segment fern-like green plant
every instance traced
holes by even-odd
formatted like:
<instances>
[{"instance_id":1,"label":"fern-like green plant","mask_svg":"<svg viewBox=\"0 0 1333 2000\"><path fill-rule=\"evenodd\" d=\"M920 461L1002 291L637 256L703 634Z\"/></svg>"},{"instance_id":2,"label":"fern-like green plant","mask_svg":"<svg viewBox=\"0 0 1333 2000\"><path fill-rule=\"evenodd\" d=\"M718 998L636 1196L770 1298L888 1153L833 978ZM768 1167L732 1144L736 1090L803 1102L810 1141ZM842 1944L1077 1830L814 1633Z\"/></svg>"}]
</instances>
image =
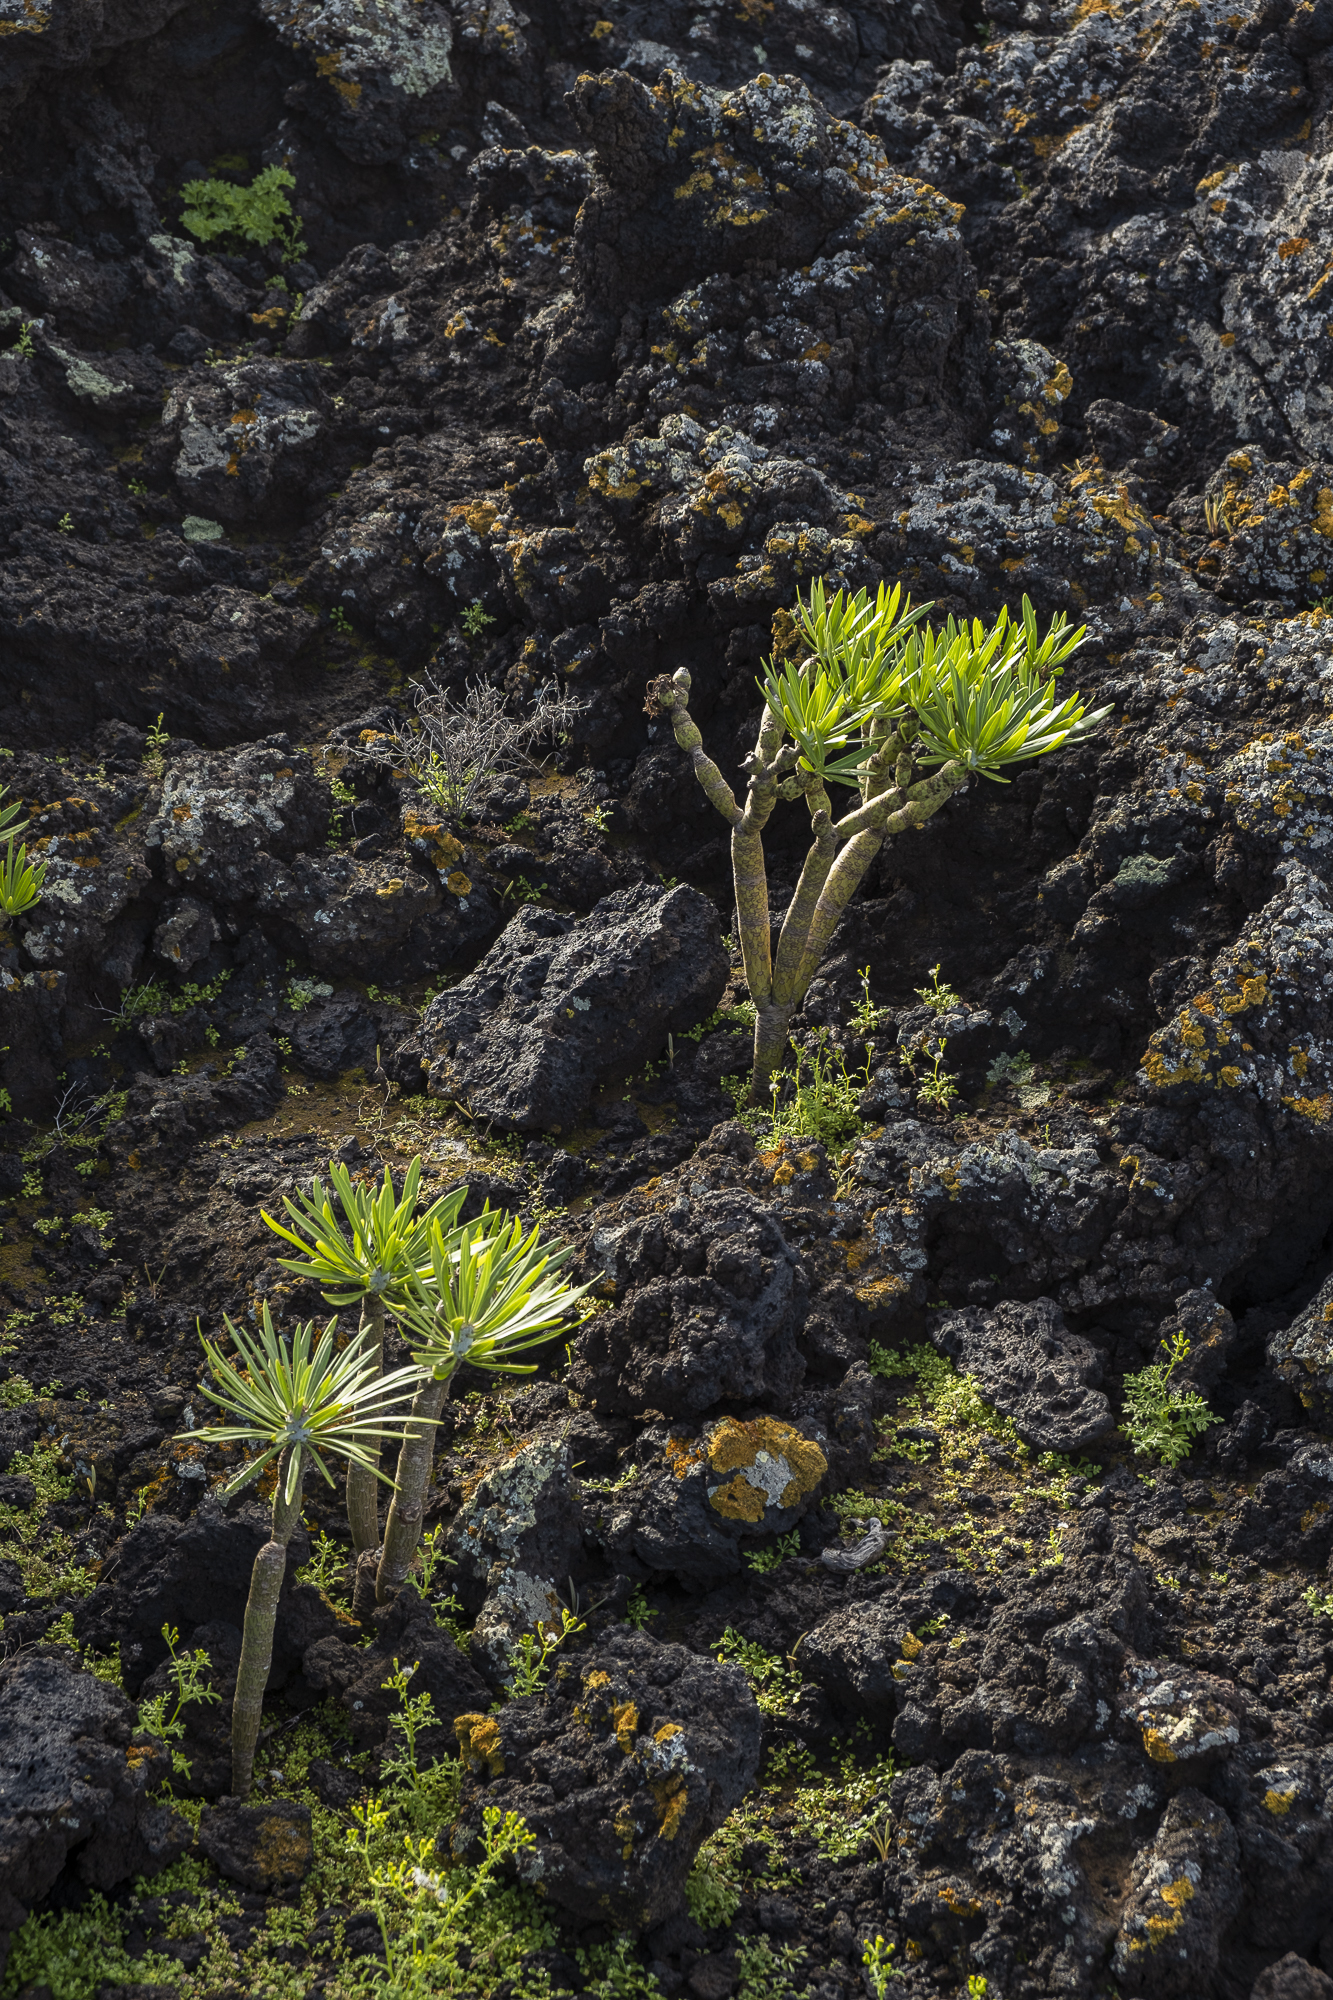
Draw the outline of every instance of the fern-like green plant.
<instances>
[{"instance_id":1,"label":"fern-like green plant","mask_svg":"<svg viewBox=\"0 0 1333 2000\"><path fill-rule=\"evenodd\" d=\"M537 1226L525 1234L520 1220L501 1211L451 1231L438 1221L430 1230L428 1266L411 1277L395 1313L423 1375L402 1444L376 1584L380 1604L394 1598L406 1578L420 1538L425 1495L433 1462L434 1431L454 1374L463 1362L496 1373L532 1373L535 1365L514 1358L565 1329L571 1309L588 1287L572 1287L560 1273L571 1253L566 1247L542 1243Z\"/></svg>"},{"instance_id":2,"label":"fern-like green plant","mask_svg":"<svg viewBox=\"0 0 1333 2000\"><path fill-rule=\"evenodd\" d=\"M285 1270L321 1285L325 1302L333 1307L360 1306L360 1342L382 1369L386 1306L399 1304L417 1270L430 1268L432 1228L448 1232L454 1225L467 1192L466 1186L438 1199L421 1216L416 1215L422 1163L416 1155L406 1172L401 1199L395 1195L389 1169L377 1192L354 1184L345 1165L331 1161L329 1192L317 1176L307 1193L283 1200L292 1228L262 1210L265 1223L301 1254L278 1260ZM355 1461L349 1467L347 1487L348 1518L356 1557L380 1545L376 1481L371 1469Z\"/></svg>"},{"instance_id":3,"label":"fern-like green plant","mask_svg":"<svg viewBox=\"0 0 1333 2000\"><path fill-rule=\"evenodd\" d=\"M294 176L284 167L275 165L262 170L246 188L219 179L193 180L182 186L182 226L204 244L230 236L264 247L277 240L288 263L302 256L308 246L300 236L300 219L293 211L284 190L295 187Z\"/></svg>"},{"instance_id":4,"label":"fern-like green plant","mask_svg":"<svg viewBox=\"0 0 1333 2000\"><path fill-rule=\"evenodd\" d=\"M1168 1345L1162 1358L1124 1377L1124 1428L1136 1452L1155 1455L1164 1464L1174 1467L1183 1462L1204 1430L1221 1422L1197 1391L1184 1386L1174 1378L1191 1353L1189 1337L1180 1329Z\"/></svg>"},{"instance_id":5,"label":"fern-like green plant","mask_svg":"<svg viewBox=\"0 0 1333 2000\"><path fill-rule=\"evenodd\" d=\"M246 1609L232 1720L232 1791L240 1799L248 1795L272 1653L273 1634L290 1539L299 1518L305 1470L312 1461L329 1486L334 1483L325 1458L339 1456L374 1480L382 1479L377 1460L382 1441L400 1433L407 1418L390 1414L414 1395L420 1378L416 1368L403 1368L383 1376L376 1355L359 1339L339 1353L335 1349L336 1318L329 1321L316 1340L313 1323L298 1324L289 1342L277 1334L265 1303L256 1340L227 1319L224 1325L237 1354L234 1361L201 1334L212 1383L200 1387L230 1421L208 1429L210 1441L253 1444L259 1451L223 1490L236 1493L276 1460L270 1539L256 1555ZM183 1433L197 1443L199 1433Z\"/></svg>"},{"instance_id":6,"label":"fern-like green plant","mask_svg":"<svg viewBox=\"0 0 1333 2000\"><path fill-rule=\"evenodd\" d=\"M799 658L768 662L759 685L764 702L755 749L746 762L747 790L743 807L702 745L701 733L688 712L691 675L683 668L649 687L649 709L666 713L708 799L732 828L732 860L741 949L756 1020L749 1102L758 1106L786 1050L788 1030L848 903L887 837L924 824L974 775L1003 783L1005 769L1082 739L1102 722L1110 709L1088 713L1077 695L1057 697L1056 680L1084 634L1059 615L1043 635L1027 598L1017 620L1005 609L992 626L951 620L937 630L920 622L929 605L912 608L899 587L828 598L817 580L789 621ZM811 817L812 843L773 955L763 833L779 799L804 798ZM836 821L828 792L833 785L859 793L855 808Z\"/></svg>"}]
</instances>

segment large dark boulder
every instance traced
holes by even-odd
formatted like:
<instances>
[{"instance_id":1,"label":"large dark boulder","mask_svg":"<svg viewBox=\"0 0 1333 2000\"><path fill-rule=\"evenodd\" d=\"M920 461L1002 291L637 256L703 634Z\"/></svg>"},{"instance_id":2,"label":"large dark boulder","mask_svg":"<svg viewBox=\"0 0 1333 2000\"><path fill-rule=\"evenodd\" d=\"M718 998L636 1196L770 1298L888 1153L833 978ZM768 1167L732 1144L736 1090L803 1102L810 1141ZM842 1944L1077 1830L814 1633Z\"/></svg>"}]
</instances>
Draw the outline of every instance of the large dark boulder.
<instances>
[{"instance_id":1,"label":"large dark boulder","mask_svg":"<svg viewBox=\"0 0 1333 2000\"><path fill-rule=\"evenodd\" d=\"M191 1841L188 1824L167 1807L148 1804L148 1785L160 1772L154 1757L128 1758L134 1711L123 1693L82 1670L68 1650L52 1647L20 1656L0 1669L0 1971L8 1955L10 1936L71 1860L79 1880L103 1892L137 1874L154 1874L178 1858Z\"/></svg>"},{"instance_id":2,"label":"large dark boulder","mask_svg":"<svg viewBox=\"0 0 1333 2000\"><path fill-rule=\"evenodd\" d=\"M667 1035L692 1025L717 1006L729 971L717 911L708 899L688 886L637 885L602 898L587 917L576 920L531 907L520 912L471 975L430 1002L418 1035L402 1045L390 1067L402 1083L419 1085L424 1068L431 1094L462 1102L473 1117L504 1130L566 1132L578 1125L597 1086L626 1077L665 1046Z\"/></svg>"},{"instance_id":3,"label":"large dark boulder","mask_svg":"<svg viewBox=\"0 0 1333 2000\"><path fill-rule=\"evenodd\" d=\"M151 1515L125 1538L105 1564L105 1579L74 1611L75 1634L81 1644L109 1652L118 1642L125 1686L136 1697L151 1671L168 1657L162 1625L177 1626L187 1647L198 1626L224 1623L242 1629L255 1556L270 1536L269 1511L251 1500L231 1519L207 1497L197 1513L182 1521L163 1515ZM289 1545L287 1569L277 1617L270 1685L279 1688L307 1648L336 1627L336 1613L314 1587L295 1583L295 1573L309 1558L309 1538L299 1525Z\"/></svg>"},{"instance_id":4,"label":"large dark boulder","mask_svg":"<svg viewBox=\"0 0 1333 2000\"><path fill-rule=\"evenodd\" d=\"M1057 1306L1047 1298L1025 1303L1003 1302L991 1310L971 1309L945 1313L932 1330L933 1343L963 1371L976 1377L984 1394L1002 1414L1011 1418L1021 1440L1038 1451L1084 1452L1114 1425L1108 1397L1100 1390L1101 1356L1089 1340L1069 1332Z\"/></svg>"},{"instance_id":5,"label":"large dark boulder","mask_svg":"<svg viewBox=\"0 0 1333 2000\"><path fill-rule=\"evenodd\" d=\"M536 1846L519 1858L520 1873L575 1921L597 1920L638 1933L678 1911L696 1850L741 1800L758 1774L761 1716L741 1671L621 1628L588 1651L561 1661L544 1696L513 1700L499 1713L459 1717L458 1736L464 1762L463 1809L457 1826L440 1837L452 1860L470 1852L487 1807L518 1812L536 1837Z\"/></svg>"},{"instance_id":6,"label":"large dark boulder","mask_svg":"<svg viewBox=\"0 0 1333 2000\"><path fill-rule=\"evenodd\" d=\"M703 1188L693 1198L681 1187L666 1213L609 1215L593 1233L591 1251L621 1295L613 1311L591 1319L579 1336L571 1384L597 1411L631 1413L652 1409L671 1419L700 1416L727 1399L785 1407L806 1373L796 1340L804 1321L809 1285L797 1251L788 1242L772 1207L741 1187Z\"/></svg>"}]
</instances>

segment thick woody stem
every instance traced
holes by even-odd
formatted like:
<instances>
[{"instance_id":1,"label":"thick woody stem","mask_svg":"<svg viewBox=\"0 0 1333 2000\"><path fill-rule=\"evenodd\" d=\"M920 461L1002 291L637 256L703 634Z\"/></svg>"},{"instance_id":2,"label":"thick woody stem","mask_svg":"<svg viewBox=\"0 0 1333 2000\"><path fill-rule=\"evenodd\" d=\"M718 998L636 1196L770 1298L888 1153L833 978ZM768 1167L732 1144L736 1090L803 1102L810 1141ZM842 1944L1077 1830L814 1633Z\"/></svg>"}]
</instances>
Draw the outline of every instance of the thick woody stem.
<instances>
[{"instance_id":1,"label":"thick woody stem","mask_svg":"<svg viewBox=\"0 0 1333 2000\"><path fill-rule=\"evenodd\" d=\"M888 810L900 793L893 792L850 815L835 831L850 834L827 879L809 927L807 946L795 976L796 1004L802 999L821 962L837 924L870 865L888 836L925 823L967 779L968 773L958 764L951 764L911 789L907 802L893 811Z\"/></svg>"},{"instance_id":2,"label":"thick woody stem","mask_svg":"<svg viewBox=\"0 0 1333 2000\"><path fill-rule=\"evenodd\" d=\"M807 799L811 815L813 840L803 865L802 874L782 924L773 976L773 999L777 1004L791 1006L796 997L793 984L819 899L837 854L838 841L832 822L830 803L824 785L815 776L808 786Z\"/></svg>"},{"instance_id":3,"label":"thick woody stem","mask_svg":"<svg viewBox=\"0 0 1333 2000\"><path fill-rule=\"evenodd\" d=\"M254 1757L271 1663L276 1616L286 1565L288 1544L301 1512L301 1480L290 1503L284 1497L291 1447L287 1447L279 1457L270 1540L261 1548L255 1560L244 1619L243 1640L233 1707L232 1730L232 1793L238 1798L245 1798L252 1787Z\"/></svg>"},{"instance_id":4,"label":"thick woody stem","mask_svg":"<svg viewBox=\"0 0 1333 2000\"><path fill-rule=\"evenodd\" d=\"M753 1065L748 1100L751 1105L761 1105L767 1101L770 1078L785 1058L790 1023L794 1010L793 1004L779 1005L774 1003L756 1012Z\"/></svg>"},{"instance_id":5,"label":"thick woody stem","mask_svg":"<svg viewBox=\"0 0 1333 2000\"><path fill-rule=\"evenodd\" d=\"M406 1579L420 1539L425 1497L433 1465L436 1428L450 1382L429 1377L416 1394L399 1453L396 1490L391 1501L375 1588L376 1601L382 1605L395 1598Z\"/></svg>"},{"instance_id":6,"label":"thick woody stem","mask_svg":"<svg viewBox=\"0 0 1333 2000\"><path fill-rule=\"evenodd\" d=\"M378 1509L378 1481L373 1471L352 1461L347 1471L347 1513L352 1536L354 1558L379 1544ZM383 1373L384 1324L386 1319L381 1297L368 1293L363 1296L359 1334L365 1352L374 1354L377 1376Z\"/></svg>"}]
</instances>

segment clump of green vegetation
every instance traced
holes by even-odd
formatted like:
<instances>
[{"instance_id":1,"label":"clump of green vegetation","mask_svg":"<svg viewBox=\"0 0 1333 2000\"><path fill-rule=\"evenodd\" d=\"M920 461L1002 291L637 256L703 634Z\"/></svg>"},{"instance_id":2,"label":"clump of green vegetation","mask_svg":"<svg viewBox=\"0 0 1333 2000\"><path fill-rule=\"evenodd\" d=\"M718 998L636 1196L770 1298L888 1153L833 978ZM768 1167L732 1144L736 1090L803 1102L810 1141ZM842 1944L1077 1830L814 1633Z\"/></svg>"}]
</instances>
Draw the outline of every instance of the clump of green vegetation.
<instances>
[{"instance_id":1,"label":"clump of green vegetation","mask_svg":"<svg viewBox=\"0 0 1333 2000\"><path fill-rule=\"evenodd\" d=\"M1124 1429L1136 1452L1155 1455L1163 1464L1174 1467L1187 1458L1197 1439L1211 1426L1221 1422L1198 1392L1184 1387L1173 1378L1190 1354L1190 1341L1182 1329L1176 1333L1163 1358L1124 1378Z\"/></svg>"},{"instance_id":2,"label":"clump of green vegetation","mask_svg":"<svg viewBox=\"0 0 1333 2000\"><path fill-rule=\"evenodd\" d=\"M888 1941L881 1934L865 1943L862 1955L862 1961L877 2000L885 2000L890 1979L907 1977L907 1966L894 1966L892 1962L896 1952L896 1945Z\"/></svg>"},{"instance_id":3,"label":"clump of green vegetation","mask_svg":"<svg viewBox=\"0 0 1333 2000\"><path fill-rule=\"evenodd\" d=\"M57 1439L37 1439L30 1452L13 1454L8 1469L11 1474L29 1479L35 1488L36 1504L29 1510L8 1504L0 1504L0 1555L17 1563L27 1596L37 1600L88 1595L95 1583L93 1571L75 1559L74 1543L66 1529L49 1526L46 1516L51 1503L71 1498L75 1475L61 1470L62 1450Z\"/></svg>"},{"instance_id":4,"label":"clump of green vegetation","mask_svg":"<svg viewBox=\"0 0 1333 2000\"><path fill-rule=\"evenodd\" d=\"M480 638L488 628L497 621L485 611L482 600L478 598L473 600L464 610L460 616L459 623L464 634L470 641Z\"/></svg>"},{"instance_id":5,"label":"clump of green vegetation","mask_svg":"<svg viewBox=\"0 0 1333 2000\"><path fill-rule=\"evenodd\" d=\"M334 607L329 614L329 622L335 631L342 637L353 637L353 627L343 607L339 605Z\"/></svg>"},{"instance_id":6,"label":"clump of green vegetation","mask_svg":"<svg viewBox=\"0 0 1333 2000\"><path fill-rule=\"evenodd\" d=\"M939 1038L933 1043L903 1056L903 1065L915 1085L918 1097L922 1102L946 1109L958 1095L957 1075L943 1070L942 1066L947 1043L945 1038ZM918 1059L932 1063L929 1071L918 1081L916 1073L916 1063Z\"/></svg>"},{"instance_id":7,"label":"clump of green vegetation","mask_svg":"<svg viewBox=\"0 0 1333 2000\"><path fill-rule=\"evenodd\" d=\"M718 1659L738 1664L748 1679L762 1713L776 1716L785 1715L804 1683L800 1672L786 1664L777 1656L769 1654L756 1642L751 1642L729 1625L719 1639L713 1643L712 1650Z\"/></svg>"},{"instance_id":8,"label":"clump of green vegetation","mask_svg":"<svg viewBox=\"0 0 1333 2000\"><path fill-rule=\"evenodd\" d=\"M14 1937L4 1977L3 1993L8 1997L24 1990L48 1990L53 2000L89 2000L102 1985L171 1984L180 1976L179 1960L153 1952L133 1959L126 1948L122 1920L100 1893L94 1892L80 1909L46 1913L29 1917Z\"/></svg>"},{"instance_id":9,"label":"clump of green vegetation","mask_svg":"<svg viewBox=\"0 0 1333 2000\"><path fill-rule=\"evenodd\" d=\"M727 1852L712 1835L700 1847L686 1884L686 1900L691 1917L706 1930L730 1924L740 1904L741 1888L730 1866Z\"/></svg>"},{"instance_id":10,"label":"clump of green vegetation","mask_svg":"<svg viewBox=\"0 0 1333 2000\"><path fill-rule=\"evenodd\" d=\"M919 999L937 1014L946 1012L959 1004L960 995L946 983L941 983L939 962L931 970L931 984L915 990Z\"/></svg>"},{"instance_id":11,"label":"clump of green vegetation","mask_svg":"<svg viewBox=\"0 0 1333 2000\"><path fill-rule=\"evenodd\" d=\"M1303 1593L1302 1601L1310 1612L1317 1618L1322 1617L1333 1619L1333 1592L1323 1593L1313 1584Z\"/></svg>"},{"instance_id":12,"label":"clump of green vegetation","mask_svg":"<svg viewBox=\"0 0 1333 2000\"><path fill-rule=\"evenodd\" d=\"M183 1654L178 1653L179 1630L165 1623L160 1630L170 1655L168 1674L177 1697L172 1707L170 1690L142 1701L137 1710L136 1721L139 1731L158 1737L172 1746L185 1735L185 1724L181 1717L182 1708L191 1703L220 1703L220 1697L203 1678L212 1666L207 1650L199 1648ZM176 1748L171 1747L172 1768L177 1774L188 1778L191 1773L191 1762Z\"/></svg>"},{"instance_id":13,"label":"clump of green vegetation","mask_svg":"<svg viewBox=\"0 0 1333 2000\"><path fill-rule=\"evenodd\" d=\"M993 626L951 619L938 631L919 622L930 605L911 607L900 586L828 598L819 579L787 618L784 640L759 683L765 703L742 806L704 747L689 710L691 675L684 668L649 685L649 706L667 715L707 797L730 826L738 922L747 983L758 1012L749 1102L760 1106L785 1053L790 1022L810 986L840 918L886 839L923 824L975 775L1003 784L1005 769L1079 741L1097 727L1110 710L1088 713L1076 695L1057 700L1057 678L1084 635L1059 614L1043 637L1028 599L1018 620L1003 609ZM810 814L812 843L773 952L763 835L777 803L802 798ZM844 787L858 795L852 811L835 821L828 787Z\"/></svg>"},{"instance_id":14,"label":"clump of green vegetation","mask_svg":"<svg viewBox=\"0 0 1333 2000\"><path fill-rule=\"evenodd\" d=\"M29 863L26 845L18 839L28 829L29 821L19 819L23 809L18 802L0 806L0 844L4 845L0 859L0 911L6 918L23 914L39 901L47 870L47 862ZM4 796L5 788L0 788L0 801Z\"/></svg>"},{"instance_id":15,"label":"clump of green vegetation","mask_svg":"<svg viewBox=\"0 0 1333 2000\"><path fill-rule=\"evenodd\" d=\"M376 1458L385 1439L401 1431L405 1418L390 1413L414 1392L418 1373L409 1367L381 1376L379 1359L365 1340L354 1341L339 1355L333 1350L337 1321L332 1318L315 1344L312 1324L298 1325L290 1342L278 1337L265 1302L257 1342L228 1320L224 1323L239 1360L233 1363L205 1338L204 1353L215 1386L201 1385L202 1392L232 1420L210 1431L216 1441L258 1445L259 1453L224 1489L234 1493L277 1460L270 1538L256 1556L246 1610L232 1721L232 1791L239 1798L248 1796L271 1659L278 1600L286 1567L287 1548L299 1517L306 1462L312 1460L330 1487L334 1483L323 1454L336 1455L382 1479Z\"/></svg>"},{"instance_id":16,"label":"clump of green vegetation","mask_svg":"<svg viewBox=\"0 0 1333 2000\"><path fill-rule=\"evenodd\" d=\"M307 245L300 235L300 219L293 212L285 190L295 187L295 178L285 167L275 165L261 171L246 188L218 179L188 181L182 188L182 226L205 245L231 236L264 248L275 241L281 246L285 262L293 262L305 253Z\"/></svg>"},{"instance_id":17,"label":"clump of green vegetation","mask_svg":"<svg viewBox=\"0 0 1333 2000\"><path fill-rule=\"evenodd\" d=\"M787 1534L776 1538L774 1545L761 1550L749 1552L746 1557L746 1562L751 1569L762 1574L775 1572L783 1562L799 1554L800 1542L799 1530L793 1529Z\"/></svg>"}]
</instances>

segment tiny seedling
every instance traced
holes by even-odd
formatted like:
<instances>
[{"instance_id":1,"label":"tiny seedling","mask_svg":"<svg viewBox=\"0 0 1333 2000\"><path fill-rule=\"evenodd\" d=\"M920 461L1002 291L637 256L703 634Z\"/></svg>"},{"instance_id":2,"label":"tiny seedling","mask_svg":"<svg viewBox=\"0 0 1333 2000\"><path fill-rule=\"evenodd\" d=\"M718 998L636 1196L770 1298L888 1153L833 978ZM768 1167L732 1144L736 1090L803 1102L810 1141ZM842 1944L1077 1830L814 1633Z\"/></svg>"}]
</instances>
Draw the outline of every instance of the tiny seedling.
<instances>
[{"instance_id":1,"label":"tiny seedling","mask_svg":"<svg viewBox=\"0 0 1333 2000\"><path fill-rule=\"evenodd\" d=\"M582 814L584 822L600 834L604 834L609 830L611 818L610 810L605 804L595 804Z\"/></svg>"},{"instance_id":2,"label":"tiny seedling","mask_svg":"<svg viewBox=\"0 0 1333 2000\"><path fill-rule=\"evenodd\" d=\"M20 331L13 350L21 359L28 360L32 358L35 352L33 333L34 321L23 321L20 327Z\"/></svg>"},{"instance_id":3,"label":"tiny seedling","mask_svg":"<svg viewBox=\"0 0 1333 2000\"><path fill-rule=\"evenodd\" d=\"M486 612L481 599L474 599L461 613L459 623L464 635L470 640L479 639L496 620Z\"/></svg>"},{"instance_id":4,"label":"tiny seedling","mask_svg":"<svg viewBox=\"0 0 1333 2000\"><path fill-rule=\"evenodd\" d=\"M1181 1329L1168 1345L1165 1357L1124 1378L1124 1428L1136 1452L1155 1455L1163 1464L1174 1467L1182 1463L1206 1428L1221 1422L1198 1392L1185 1388L1173 1378L1190 1356L1190 1340Z\"/></svg>"},{"instance_id":5,"label":"tiny seedling","mask_svg":"<svg viewBox=\"0 0 1333 2000\"><path fill-rule=\"evenodd\" d=\"M61 518L58 524L59 532L67 535L75 532L75 523L71 514L67 511Z\"/></svg>"},{"instance_id":6,"label":"tiny seedling","mask_svg":"<svg viewBox=\"0 0 1333 2000\"><path fill-rule=\"evenodd\" d=\"M334 607L329 614L329 623L340 636L349 637L353 636L353 628L345 610L341 605Z\"/></svg>"},{"instance_id":7,"label":"tiny seedling","mask_svg":"<svg viewBox=\"0 0 1333 2000\"><path fill-rule=\"evenodd\" d=\"M892 1963L896 1950L896 1945L885 1940L882 1935L877 1935L874 1940L866 1940L863 1945L862 1962L877 2000L885 2000L890 1979L907 1977L907 1967L895 1967Z\"/></svg>"},{"instance_id":8,"label":"tiny seedling","mask_svg":"<svg viewBox=\"0 0 1333 2000\"><path fill-rule=\"evenodd\" d=\"M170 732L163 728L164 712L160 712L155 722L147 732L145 753L143 759L144 767L152 777L161 778L165 770L165 750L170 741Z\"/></svg>"},{"instance_id":9,"label":"tiny seedling","mask_svg":"<svg viewBox=\"0 0 1333 2000\"><path fill-rule=\"evenodd\" d=\"M638 1631L644 1630L651 1619L661 1615L657 1610L649 1606L642 1585L638 1584L632 1591L626 1604L625 1622Z\"/></svg>"},{"instance_id":10,"label":"tiny seedling","mask_svg":"<svg viewBox=\"0 0 1333 2000\"><path fill-rule=\"evenodd\" d=\"M799 1554L800 1538L798 1530L792 1530L786 1535L777 1538L771 1547L746 1554L746 1562L751 1569L762 1574L772 1573L778 1569L784 1561Z\"/></svg>"},{"instance_id":11,"label":"tiny seedling","mask_svg":"<svg viewBox=\"0 0 1333 2000\"><path fill-rule=\"evenodd\" d=\"M942 1069L946 1040L941 1038L923 1052L927 1059L932 1059L932 1069L917 1085L917 1094L920 1101L946 1109L958 1095L957 1076Z\"/></svg>"},{"instance_id":12,"label":"tiny seedling","mask_svg":"<svg viewBox=\"0 0 1333 2000\"><path fill-rule=\"evenodd\" d=\"M544 1621L538 1621L536 1632L522 1634L511 1654L512 1675L506 1685L507 1692L513 1699L540 1693L552 1667L551 1655L571 1637L585 1629L586 1621L580 1620L567 1607L561 1606L561 1625L558 1631Z\"/></svg>"}]
</instances>

